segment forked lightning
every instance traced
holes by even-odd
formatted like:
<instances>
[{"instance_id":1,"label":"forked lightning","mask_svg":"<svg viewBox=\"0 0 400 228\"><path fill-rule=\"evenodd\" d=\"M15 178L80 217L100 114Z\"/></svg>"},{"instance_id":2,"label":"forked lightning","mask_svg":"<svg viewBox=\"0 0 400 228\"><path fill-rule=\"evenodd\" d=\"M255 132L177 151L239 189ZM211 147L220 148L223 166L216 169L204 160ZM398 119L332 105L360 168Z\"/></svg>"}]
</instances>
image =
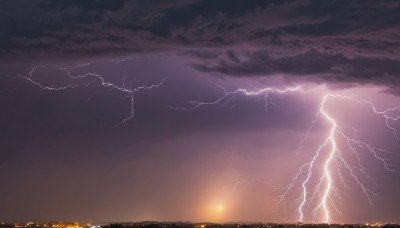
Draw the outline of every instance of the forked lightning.
<instances>
[{"instance_id":1,"label":"forked lightning","mask_svg":"<svg viewBox=\"0 0 400 228\"><path fill-rule=\"evenodd\" d=\"M38 66L40 65L33 66L31 70L25 75L18 75L25 79L32 84L44 90L53 91L57 91L76 88L81 87L86 87L90 86L99 85L103 87L107 87L121 92L125 94L129 97L130 101L130 113L125 118L121 120L119 124L122 124L135 117L134 101L134 97L135 93L145 90L149 90L160 87L164 83L165 79L161 80L158 84L154 84L147 86L141 86L133 87L133 81L128 85L125 84L126 77L125 72L120 84L114 83L109 81L99 73L91 72L83 73L85 74L75 75L71 72L77 68L85 67L90 65L90 63L86 64L82 64L70 67L71 68L56 68L59 70L64 71L68 78L72 80L70 84L65 85L61 86L51 86L45 85L45 82L41 82L35 78L35 74L39 68L47 68L47 66ZM90 80L83 82L78 80Z\"/></svg>"},{"instance_id":2,"label":"forked lightning","mask_svg":"<svg viewBox=\"0 0 400 228\"><path fill-rule=\"evenodd\" d=\"M333 214L341 214L337 204L341 199L339 190L336 186L341 183L345 188L350 189L346 181L343 176L342 172L346 172L359 187L371 205L373 205L374 198L380 197L370 189L362 181L362 177L376 185L374 180L369 176L360 159L359 150L368 151L383 165L388 172L398 172L387 161L381 154L386 151L363 141L354 138L347 135L344 130L345 128L356 129L350 126L341 126L335 118L325 109L331 99L338 99L344 102L352 102L362 105L367 105L371 111L377 115L381 116L387 128L393 132L394 136L398 139L396 128L391 125L391 121L397 121L400 117L400 106L395 107L380 111L370 102L366 100L359 100L349 96L345 96L338 94L329 93L322 96L318 108L318 110L312 123L300 144L299 152L303 144L309 137L309 133L315 126L318 121L324 121L330 126L327 130L327 135L315 151L311 159L306 163L301 166L288 185L282 188L273 187L280 190L283 193L278 197L277 206L277 210L280 205L285 205L290 192L295 191L295 187L299 183L301 191L296 201L298 216L297 220L301 222L310 221L310 218L306 218L306 212L311 205L315 205L311 212L311 221L316 222L330 223L333 222ZM185 107L170 106L171 109L193 110L205 105L213 105L217 104L224 105L231 104L235 107L235 97L240 94L247 96L255 96L264 95L265 99L265 108L267 109L271 98L268 94L307 93L314 89L306 90L299 86L280 89L270 87L256 90L249 90L242 88L233 91L229 91L221 87L223 94L213 101L208 102L197 100L189 101ZM345 160L344 149L357 158L356 163ZM345 141L345 145L339 145L338 140ZM238 184L246 183L249 181L243 181L235 184L235 190ZM334 179L333 172L338 178ZM315 184L311 180L317 180Z\"/></svg>"}]
</instances>

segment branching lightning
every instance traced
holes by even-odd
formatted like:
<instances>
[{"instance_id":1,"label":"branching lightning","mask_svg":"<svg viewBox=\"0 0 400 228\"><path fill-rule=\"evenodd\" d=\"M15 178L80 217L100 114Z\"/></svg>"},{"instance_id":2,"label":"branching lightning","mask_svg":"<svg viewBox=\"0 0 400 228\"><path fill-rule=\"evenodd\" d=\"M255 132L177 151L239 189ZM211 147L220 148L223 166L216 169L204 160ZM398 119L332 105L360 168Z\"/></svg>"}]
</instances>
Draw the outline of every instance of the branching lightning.
<instances>
[{"instance_id":1,"label":"branching lightning","mask_svg":"<svg viewBox=\"0 0 400 228\"><path fill-rule=\"evenodd\" d=\"M100 74L95 72L89 72L82 74L74 75L73 72L74 70L91 65L90 63L76 65L68 68L62 67L56 69L64 71L66 75L71 81L70 83L65 85L59 86L54 86L44 85L47 83L39 81L35 77L35 73L41 68L48 68L47 66L37 65L33 66L29 72L25 75L18 75L40 89L54 92L68 89L72 89L80 87L100 86L116 90L125 94L129 98L130 102L130 111L128 115L120 121L118 125L122 124L135 117L134 101L134 97L135 93L145 90L149 90L160 87L164 83L165 79L161 80L158 84L154 84L147 86L141 86L133 87L133 81L128 85L126 85L126 76L125 71L120 84L110 82L104 77ZM117 63L126 60L121 60L117 61L112 61Z\"/></svg>"},{"instance_id":2,"label":"branching lightning","mask_svg":"<svg viewBox=\"0 0 400 228\"><path fill-rule=\"evenodd\" d=\"M381 163L388 172L399 172L392 167L382 155L386 150L374 146L368 143L349 136L345 133L344 129L348 128L355 132L359 131L351 126L341 126L335 118L325 109L331 99L337 99L343 102L352 102L361 105L365 105L375 114L382 118L388 130L392 131L395 138L399 139L396 129L389 123L400 119L400 106L395 107L380 111L376 108L372 102L365 100L359 100L350 96L330 93L323 95L314 118L304 137L300 142L298 153L303 150L302 146L304 142L308 140L310 131L314 128L317 122L322 122L330 126L327 132L327 136L322 140L311 159L301 166L287 186L278 188L274 186L269 182L265 182L276 190L282 191L277 200L277 211L281 205L285 206L289 193L295 191L295 187L300 184L300 194L296 201L298 217L297 220L301 222L310 221L306 216L306 211L311 210L311 221L327 223L332 223L334 214L341 216L341 213L337 204L341 202L342 198L337 185L341 184L345 189L349 189L348 182L343 176L345 172L351 177L365 196L371 206L376 198L380 196L367 187L363 180L367 180L373 184L377 185L373 178L367 174L367 171L362 164L360 156L360 150L370 152L375 159ZM231 107L235 107L235 97L240 94L247 96L257 96L264 95L265 101L265 107L266 111L271 100L270 94L278 94L282 95L290 93L297 93L304 94L309 92L314 89L305 90L299 86L280 89L270 87L256 90L249 90L241 88L233 91L229 91L220 86L223 95L212 101L204 101L196 100L188 101L185 107L169 106L173 109L186 110L193 110L205 105L224 105L231 104ZM345 151L350 153L357 159L355 164L346 160L344 155ZM239 184L249 183L249 180L235 182L233 193ZM339 141L345 143L340 146ZM312 208L308 208L312 205L316 205Z\"/></svg>"},{"instance_id":3,"label":"branching lightning","mask_svg":"<svg viewBox=\"0 0 400 228\"><path fill-rule=\"evenodd\" d=\"M278 196L276 208L285 207L288 195L300 189L298 196L294 203L297 207L298 221L315 221L327 223L331 223L335 215L341 215L339 207L342 197L338 185L349 190L348 180L343 175L351 177L368 201L371 206L379 195L372 191L364 181L377 185L376 181L368 174L360 156L360 151L370 153L389 172L397 172L383 155L388 151L356 138L346 133L345 129L349 129L355 132L359 131L351 126L342 126L339 122L327 109L330 100L339 100L343 102L350 102L367 107L374 114L382 118L386 128L393 133L394 137L400 141L400 139L395 127L390 124L400 119L400 106L393 107L380 111L372 102L344 95L328 93L322 96L313 120L299 144L298 155L303 149L303 145L309 138L309 134L315 127L317 123L323 123L329 126L324 137L321 141L308 162L302 164L289 183L283 187L276 187L269 182L259 182L268 184L282 193ZM50 86L35 77L38 73L38 69L48 66L35 66L25 75L18 75L40 89L53 92L81 87L99 86L118 91L130 98L130 113L118 123L124 123L135 117L134 96L138 91L149 90L160 87L164 81L148 86L141 86L133 87L133 81L127 86L125 72L120 83L112 83L99 73L91 72L80 74L74 74L76 68L87 67L89 63L74 66L69 68L57 68L65 73L70 82L60 86ZM187 102L186 106L167 106L176 110L194 110L207 105L218 105L235 107L237 95L252 96L263 96L265 103L264 107L266 112L272 102L271 94L283 95L293 93L304 95L314 89L307 90L298 86L281 89L270 87L252 90L241 88L231 91L221 87L222 95L211 101L202 101L198 98ZM350 154L357 159L355 163L347 160L345 154ZM237 182L234 187L234 192L239 184L250 183L246 180Z\"/></svg>"}]
</instances>

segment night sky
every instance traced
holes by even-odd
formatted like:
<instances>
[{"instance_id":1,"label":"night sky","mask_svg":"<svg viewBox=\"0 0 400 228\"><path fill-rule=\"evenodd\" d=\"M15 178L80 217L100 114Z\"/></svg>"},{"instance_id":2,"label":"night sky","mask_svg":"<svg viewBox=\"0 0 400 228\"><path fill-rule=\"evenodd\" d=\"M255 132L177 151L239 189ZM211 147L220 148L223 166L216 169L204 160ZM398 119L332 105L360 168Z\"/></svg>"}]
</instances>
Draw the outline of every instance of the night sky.
<instances>
[{"instance_id":1,"label":"night sky","mask_svg":"<svg viewBox=\"0 0 400 228\"><path fill-rule=\"evenodd\" d=\"M283 222L333 222L340 223L393 222L400 223L400 42L400 2L396 0L323 1L317 0L280 1L276 0L176 0L172 1L106 0L0 0L0 222L22 222L75 221L86 223L138 221ZM245 92L266 89L270 91L253 94Z\"/></svg>"}]
</instances>

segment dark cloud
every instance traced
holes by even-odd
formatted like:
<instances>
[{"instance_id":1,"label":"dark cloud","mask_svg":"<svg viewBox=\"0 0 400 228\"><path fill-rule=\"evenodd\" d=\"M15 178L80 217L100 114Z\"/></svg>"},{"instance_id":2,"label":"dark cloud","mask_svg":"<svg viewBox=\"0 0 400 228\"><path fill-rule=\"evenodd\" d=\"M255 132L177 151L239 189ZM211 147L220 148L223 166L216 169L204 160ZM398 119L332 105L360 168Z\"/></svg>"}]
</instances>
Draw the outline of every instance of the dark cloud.
<instances>
[{"instance_id":1,"label":"dark cloud","mask_svg":"<svg viewBox=\"0 0 400 228\"><path fill-rule=\"evenodd\" d=\"M398 75L400 71L400 61L396 59L381 58L373 57L348 57L342 54L327 54L313 50L289 56L285 55L279 57L271 55L268 51L262 50L237 53L229 51L220 54L214 58L206 58L214 55L201 52L196 54L191 52L191 55L201 58L200 63L193 63L194 68L203 72L214 72L222 74L240 77L273 75L276 76L283 76L290 80L320 82L347 83L376 84L389 86L395 89L400 82Z\"/></svg>"},{"instance_id":2,"label":"dark cloud","mask_svg":"<svg viewBox=\"0 0 400 228\"><path fill-rule=\"evenodd\" d=\"M75 58L84 58L90 56L112 56L148 52L175 51L196 59L195 67L201 71L221 73L230 76L266 76L280 74L286 74L297 80L320 80L382 84L398 82L400 51L400 4L396 1L337 1L297 0L284 1L268 0L246 1L242 0L224 1L201 0L181 1L140 1L128 0L106 1L101 0L79 1L61 1L36 0L28 1L0 1L0 7L3 11L0 17L0 57L9 61L24 59ZM238 53L244 56L245 60L238 59Z\"/></svg>"},{"instance_id":3,"label":"dark cloud","mask_svg":"<svg viewBox=\"0 0 400 228\"><path fill-rule=\"evenodd\" d=\"M127 0L116 0L112 1L100 0L92 0L84 1L74 0L70 1L56 0L44 0L40 2L39 7L48 10L65 10L73 8L77 8L79 9L92 11L93 10L116 10L121 9L124 5L126 1Z\"/></svg>"},{"instance_id":4,"label":"dark cloud","mask_svg":"<svg viewBox=\"0 0 400 228\"><path fill-rule=\"evenodd\" d=\"M220 197L218 192L228 195L236 181L252 177L285 186L297 169L299 144L313 121L321 98L319 93L301 96L297 93L282 95L272 93L267 96L247 96L239 94L213 105L205 105L195 110L172 110L165 106L192 108L190 101L215 102L223 93L219 85L232 92L239 87L252 88L264 86L287 86L287 82L277 76L296 82L327 83L332 86L370 84L386 86L390 92L399 94L400 52L400 2L396 0L364 0L348 1L318 0L151 0L20 0L0 1L0 160L0 179L5 187L0 189L0 220L31 221L124 221L156 219L167 221L187 220L204 221L200 209L212 199ZM366 163L384 190L381 203L367 213L368 203L360 205L358 190L344 200L344 216L360 213L349 222L397 221L400 201L398 176L382 175L372 163ZM260 221L260 218L286 222L293 213L283 210L276 214L275 201L278 192L268 186L255 193L247 185L239 189L244 194L233 197L239 203L228 210L237 210L232 218L237 221ZM333 114L360 131L359 138L364 135L382 142L385 150L399 151L397 141L380 116L367 115L363 106L350 109L351 104L330 102ZM133 104L136 118L119 125L120 121L130 115L132 102L125 92L102 85L102 82L136 86L156 84L166 78L164 84L158 88L135 93ZM309 131L310 140L303 144L305 160L325 133L326 122L322 121ZM44 90L22 76L32 69L33 64L40 65L32 74L33 79L45 86L91 85L57 91ZM374 87L369 95L381 107L397 102L397 98L376 92ZM70 79L68 73L77 76L91 72L99 73L105 81L93 77ZM169 53L174 55L149 55L123 59L125 55L150 52ZM399 161L397 153L388 160ZM117 61L108 61L115 56Z\"/></svg>"}]
</instances>

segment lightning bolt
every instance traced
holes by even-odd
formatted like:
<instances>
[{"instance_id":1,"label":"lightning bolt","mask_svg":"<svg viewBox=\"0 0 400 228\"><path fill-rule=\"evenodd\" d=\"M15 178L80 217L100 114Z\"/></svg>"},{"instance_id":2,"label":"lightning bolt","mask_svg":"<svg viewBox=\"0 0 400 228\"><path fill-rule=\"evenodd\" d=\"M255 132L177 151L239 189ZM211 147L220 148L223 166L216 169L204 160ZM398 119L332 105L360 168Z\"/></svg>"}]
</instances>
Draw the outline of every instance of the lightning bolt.
<instances>
[{"instance_id":1,"label":"lightning bolt","mask_svg":"<svg viewBox=\"0 0 400 228\"><path fill-rule=\"evenodd\" d=\"M293 87L289 87L284 89L279 89L271 87L259 89L253 91L240 88L234 91L229 91L221 86L219 86L224 94L216 99L217 100L207 102L199 100L199 95L197 100L187 101L188 106L184 107L178 106L166 106L175 110L193 110L205 105L214 105L219 104L223 106L228 104L232 104L231 108L234 108L236 96L239 94L243 94L247 96L255 96L263 94L265 95L265 110L267 110L271 99L268 95L269 93L284 94L291 92L302 90L300 86ZM303 92L309 92L304 90Z\"/></svg>"},{"instance_id":2,"label":"lightning bolt","mask_svg":"<svg viewBox=\"0 0 400 228\"><path fill-rule=\"evenodd\" d=\"M319 106L319 110L318 114L322 115L323 119L331 125L328 135L318 149L310 162L305 165L308 169L307 173L307 177L302 183L302 192L300 198L301 202L298 208L299 218L300 223L305 219L304 210L318 193L319 202L313 213L314 218L318 211L322 211L323 215L323 223L332 223L332 216L331 207L336 213L341 214L338 210L332 195L339 194L331 174L332 170L333 162L336 161L338 166L338 172L340 181L347 189L348 187L343 178L340 167L343 167L351 176L367 198L371 206L373 205L373 198L379 197L379 195L370 190L361 181L360 174L376 185L376 182L368 175L361 162L357 149L363 148L371 153L379 161L380 161L388 172L399 172L393 169L381 155L382 152L388 152L383 149L375 147L365 142L349 137L344 133L343 128L348 127L355 130L352 126L339 126L337 122L325 109L329 99L339 99L346 100L362 104L367 104L375 114L379 115L383 118L387 128L392 131L395 137L398 138L395 128L389 124L389 120L398 120L400 115L392 116L387 113L398 109L398 107L387 109L383 111L378 111L376 107L370 102L365 100L358 100L352 97L333 94L326 94L323 98ZM328 156L325 158L322 172L319 183L315 186L313 195L309 197L309 192L307 188L311 179L316 162L321 156L321 152L328 147ZM356 156L358 162L356 167L349 164L351 163L346 161L337 142L340 136L347 144L345 145L350 152ZM293 187L303 169L300 170L287 189L288 191ZM310 129L314 127L316 121L314 121ZM282 197L285 198L286 191Z\"/></svg>"},{"instance_id":3,"label":"lightning bolt","mask_svg":"<svg viewBox=\"0 0 400 228\"><path fill-rule=\"evenodd\" d=\"M305 210L313 204L317 205L312 210L312 220L317 219L318 222L331 223L333 219L333 214L342 215L336 203L342 199L340 192L336 185L341 183L345 189L350 189L343 175L343 171L347 173L359 187L372 207L375 198L379 198L379 195L375 193L362 182L362 177L376 185L378 184L369 176L360 159L360 150L366 151L372 154L375 159L381 163L388 172L400 172L392 168L392 167L382 155L388 151L374 146L368 143L349 136L345 133L344 129L349 128L355 132L359 131L351 126L341 126L335 118L325 109L331 99L338 99L344 102L352 102L361 105L365 105L375 114L382 118L388 130L392 132L397 140L399 138L395 127L391 126L391 121L397 121L400 117L400 106L393 107L379 112L372 102L365 100L360 100L350 96L346 96L328 93L323 95L314 118L304 137L300 142L298 155L302 149L303 143L308 140L310 131L314 128L318 121L322 121L330 126L327 132L327 136L323 139L310 160L301 166L287 186L278 188L268 182L264 182L283 193L278 196L277 211L282 204L285 207L289 192L294 191L296 184L300 184L300 196L294 201L297 202L298 221L302 222L306 220ZM233 91L229 91L219 85L222 91L222 95L211 101L205 101L195 100L187 101L185 106L168 106L172 109L179 110L193 110L206 105L218 105L225 106L230 103L233 109L235 106L235 97L239 94L247 96L257 96L264 95L265 101L265 111L272 100L270 94L284 95L290 93L295 93L306 94L317 88L306 90L300 86L290 87L283 89L279 89L271 87L253 90L249 90L242 88ZM357 160L356 165L346 160L343 154L344 149L348 150ZM247 180L235 182L233 193L237 189L238 185L250 183ZM345 141L344 145L338 145L340 140ZM334 177L333 172L336 172L338 181ZM316 184L312 184L312 180L317 180ZM322 215L318 218L315 217Z\"/></svg>"},{"instance_id":4,"label":"lightning bolt","mask_svg":"<svg viewBox=\"0 0 400 228\"><path fill-rule=\"evenodd\" d=\"M320 121L330 125L325 136L309 161L302 165L287 186L278 188L267 182L259 182L269 185L282 192L278 197L277 204L277 211L281 205L285 206L289 193L295 190L295 186L299 185L301 190L295 202L297 202L298 221L302 222L309 219L306 213L312 205L316 205L311 210L312 220L327 223L332 223L334 214L341 215L337 202L341 202L341 194L337 185L340 184L349 189L347 182L342 173L347 173L357 185L372 207L374 200L380 196L374 192L361 180L364 178L373 184L377 184L372 177L368 175L367 171L363 165L360 156L360 151L369 152L389 172L397 172L383 155L388 151L365 142L348 135L344 129L349 128L355 132L359 131L351 126L341 126L335 118L326 108L332 99L340 100L344 102L350 102L368 107L376 115L381 117L387 129L392 132L395 138L400 141L398 134L395 127L390 124L400 119L400 106L393 107L380 111L372 102L352 97L329 93L322 96L313 120L311 124L299 145L298 154L303 150L303 143L309 139L309 133ZM70 82L60 86L50 86L36 78L39 69L49 67L36 65L25 75L18 75L26 81L43 90L54 92L81 87L98 86L118 91L126 95L130 101L129 114L118 123L122 124L135 117L134 100L134 95L139 92L160 87L164 83L165 79L156 84L134 87L132 81L127 85L125 72L119 84L109 81L99 73L89 72L82 74L74 74L76 69L87 67L90 63L64 68L57 68L65 73ZM307 90L299 86L289 87L282 89L272 87L250 90L242 88L230 91L220 86L222 95L211 101L201 101L198 96L196 100L187 101L185 106L167 106L175 110L194 110L207 105L218 105L225 106L229 105L234 109L236 102L236 97L240 94L246 96L264 96L264 107L266 112L272 102L271 94L285 95L291 93L297 93L303 95L317 88ZM345 151L351 154L357 159L355 164L347 160L344 155ZM249 183L249 181L240 181L235 185L234 191L239 184ZM114 63L124 62L119 60Z\"/></svg>"},{"instance_id":5,"label":"lightning bolt","mask_svg":"<svg viewBox=\"0 0 400 228\"><path fill-rule=\"evenodd\" d=\"M116 126L123 124L131 119L135 119L134 99L134 95L139 92L146 90L151 90L160 87L165 82L165 78L160 81L159 83L146 86L133 86L133 79L129 85L126 85L126 73L124 72L121 82L119 84L109 81L103 76L99 73L93 72L89 72L82 74L74 74L74 70L78 68L82 68L91 65L91 63L85 63L66 68L67 67L59 67L55 69L63 71L70 81L70 83L63 85L59 86L55 86L45 85L49 83L38 80L36 75L39 74L38 70L44 68L52 68L44 65L36 65L32 67L30 71L23 75L23 74L17 75L26 81L39 88L43 90L54 92L82 87L99 86L112 89L120 92L124 94L129 98L130 102L130 107L129 114L120 121ZM127 60L117 60L111 62L115 63L119 63Z\"/></svg>"}]
</instances>

